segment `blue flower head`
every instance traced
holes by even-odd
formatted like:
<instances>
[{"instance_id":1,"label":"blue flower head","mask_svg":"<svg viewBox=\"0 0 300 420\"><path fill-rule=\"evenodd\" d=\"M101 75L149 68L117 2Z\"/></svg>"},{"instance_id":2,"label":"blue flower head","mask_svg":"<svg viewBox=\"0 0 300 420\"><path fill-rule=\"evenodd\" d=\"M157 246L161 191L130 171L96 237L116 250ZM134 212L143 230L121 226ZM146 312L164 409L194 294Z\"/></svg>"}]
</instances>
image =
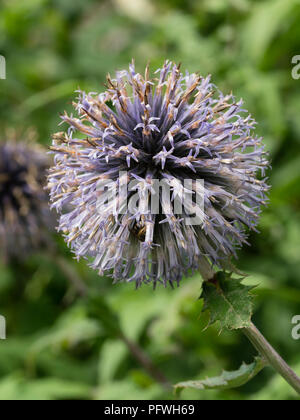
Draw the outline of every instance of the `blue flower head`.
<instances>
[{"instance_id":1,"label":"blue flower head","mask_svg":"<svg viewBox=\"0 0 300 420\"><path fill-rule=\"evenodd\" d=\"M93 268L97 269L101 275L111 274L115 281L136 282L137 286L148 282L168 284L179 283L183 276L198 269L206 280L213 274L213 267L225 268L228 260L247 241L247 228L256 229L262 206L266 205L268 186L264 178L268 162L261 139L254 135L255 122L242 107L242 101L238 101L231 95L224 95L211 84L210 77L204 78L196 74L182 74L179 66L167 61L151 79L148 66L144 76L136 72L133 64L125 71L117 72L115 78L107 77L107 91L101 94L80 92L75 104L76 116L64 114L61 119L70 126L68 131L54 135L52 149L55 154L55 166L50 170L49 185L53 206L61 213L59 227L75 254L89 259ZM186 193L195 198L197 180L202 182L202 206L194 205L195 213L201 216L201 223L193 224L187 222L191 215L183 201ZM105 192L101 186L109 180L117 192L109 203L105 203ZM153 194L154 185L157 180L168 186L171 192L170 199L163 188ZM130 211L125 205L135 195L136 201L135 211ZM159 212L154 212L150 202L153 195L158 199ZM121 185L135 182L133 189L123 189ZM174 208L181 204L183 209L180 215Z\"/></svg>"}]
</instances>

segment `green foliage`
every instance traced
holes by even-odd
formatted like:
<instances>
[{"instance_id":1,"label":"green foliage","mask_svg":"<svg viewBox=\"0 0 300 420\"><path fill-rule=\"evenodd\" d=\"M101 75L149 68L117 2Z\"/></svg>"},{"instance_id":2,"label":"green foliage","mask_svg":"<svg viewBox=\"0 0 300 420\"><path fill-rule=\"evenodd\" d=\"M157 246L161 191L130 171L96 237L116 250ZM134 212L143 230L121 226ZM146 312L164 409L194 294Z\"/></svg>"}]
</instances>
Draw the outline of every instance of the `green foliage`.
<instances>
[{"instance_id":1,"label":"green foliage","mask_svg":"<svg viewBox=\"0 0 300 420\"><path fill-rule=\"evenodd\" d=\"M119 319L118 314L114 312L102 297L98 295L94 295L89 297L86 303L87 315L91 318L95 320L102 325L108 335L114 337L119 337L121 334L121 328Z\"/></svg>"},{"instance_id":2,"label":"green foliage","mask_svg":"<svg viewBox=\"0 0 300 420\"><path fill-rule=\"evenodd\" d=\"M209 282L204 282L203 287L203 292L201 297L204 299L204 306L203 311L209 311L210 315L210 325L218 321L220 322L221 328L226 328L234 330L250 327L253 310L253 306L252 297L249 292L253 287L246 286L241 283L242 280L238 280L233 278L228 274L224 272L218 272L216 275L214 280Z\"/></svg>"},{"instance_id":3,"label":"green foliage","mask_svg":"<svg viewBox=\"0 0 300 420\"><path fill-rule=\"evenodd\" d=\"M241 367L236 371L229 372L225 371L218 377L210 378L201 381L188 381L179 383L175 385L175 390L178 395L184 389L193 388L199 390L224 390L241 387L246 384L250 381L257 375L258 375L265 366L264 360L260 358L256 358L252 364L248 365L243 363Z\"/></svg>"},{"instance_id":4,"label":"green foliage","mask_svg":"<svg viewBox=\"0 0 300 420\"><path fill-rule=\"evenodd\" d=\"M128 0L2 0L0 18L0 54L7 58L7 81L0 80L0 131L3 138L7 129L15 128L20 135L29 128L35 127L39 142L49 146L51 134L58 130L59 113L70 109L76 87L93 91L102 90L106 73L125 67L133 56L140 71L150 59L152 69L160 66L166 57L181 63L184 69L212 75L214 83L223 90L244 98L245 104L258 122L258 134L263 136L271 156L273 169L269 175L272 186L270 207L261 216L260 235L252 234L249 239L252 246L241 251L238 267L250 276L241 283L231 280L228 292L247 294L244 286L260 285L256 290L255 322L299 373L299 343L291 338L291 320L300 308L299 278L300 266L299 228L300 224L299 150L300 144L300 82L291 79L292 57L300 53L300 4L298 0ZM73 261L61 239L57 237L57 247L98 298L75 299L74 289L59 266L46 255L38 255L22 263L0 266L0 313L7 318L7 341L0 341L0 399L129 399L172 398L138 363L119 337L121 331L141 346L172 384L192 378L216 377L222 369L233 370L245 360L249 361L254 350L240 334L226 330L218 337L219 325L203 330L210 321L208 311L201 315L202 302L198 300L202 286L199 278L186 279L178 290L144 288L135 292L133 285L112 285L110 279L100 278L83 263ZM249 383L238 389L217 389L210 391L189 388L182 391L181 399L293 399L294 395L282 379L265 370ZM220 317L224 302L214 286L204 284L204 291L217 306ZM246 323L252 310L247 296L242 320ZM240 324L234 315L228 324L233 328Z\"/></svg>"},{"instance_id":5,"label":"green foliage","mask_svg":"<svg viewBox=\"0 0 300 420\"><path fill-rule=\"evenodd\" d=\"M23 376L13 375L0 382L0 392L2 400L32 400L34 395L34 400L53 400L66 399L70 400L85 399L89 399L91 395L91 389L82 383L63 381L55 378L51 378L32 381L25 381Z\"/></svg>"}]
</instances>

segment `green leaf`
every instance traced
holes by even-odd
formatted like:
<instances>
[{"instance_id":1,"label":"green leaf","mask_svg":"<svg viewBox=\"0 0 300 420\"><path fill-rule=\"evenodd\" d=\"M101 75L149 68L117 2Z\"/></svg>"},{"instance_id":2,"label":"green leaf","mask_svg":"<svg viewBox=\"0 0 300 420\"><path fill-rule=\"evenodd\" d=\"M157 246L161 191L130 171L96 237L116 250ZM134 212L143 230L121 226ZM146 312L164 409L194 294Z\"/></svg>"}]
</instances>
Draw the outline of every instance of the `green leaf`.
<instances>
[{"instance_id":1,"label":"green leaf","mask_svg":"<svg viewBox=\"0 0 300 420\"><path fill-rule=\"evenodd\" d=\"M230 389L237 388L244 385L254 378L266 365L265 361L261 358L257 357L253 363L248 365L244 363L242 365L237 371L227 372L228 371L223 371L222 375L218 377L210 378L200 381L188 381L179 383L174 386L176 393L180 393L182 390L191 388L201 390L226 390Z\"/></svg>"},{"instance_id":2,"label":"green leaf","mask_svg":"<svg viewBox=\"0 0 300 420\"><path fill-rule=\"evenodd\" d=\"M38 338L35 341L30 350L30 358L42 351L49 348L56 349L62 348L71 349L82 343L99 337L101 330L101 326L94 319L87 319L85 308L81 306L78 306L71 309L60 317L55 324Z\"/></svg>"},{"instance_id":3,"label":"green leaf","mask_svg":"<svg viewBox=\"0 0 300 420\"><path fill-rule=\"evenodd\" d=\"M111 339L106 341L103 345L101 351L101 355L99 358L98 372L99 376L99 381L103 384L109 383L113 381L121 363L123 362L127 355L127 349L123 342L115 339Z\"/></svg>"},{"instance_id":4,"label":"green leaf","mask_svg":"<svg viewBox=\"0 0 300 420\"><path fill-rule=\"evenodd\" d=\"M209 326L219 321L222 329L227 328L233 330L250 327L253 310L253 306L252 297L249 292L254 288L241 284L242 279L233 279L230 274L220 272L216 274L214 281L204 282L203 287L203 292L201 298L204 298L204 304L203 311L210 311L210 319Z\"/></svg>"},{"instance_id":5,"label":"green leaf","mask_svg":"<svg viewBox=\"0 0 300 420\"><path fill-rule=\"evenodd\" d=\"M67 381L49 377L50 378L35 380L28 380L19 373L4 377L0 382L0 400L68 400L91 399L92 391L91 387L82 383L78 383L73 381Z\"/></svg>"},{"instance_id":6,"label":"green leaf","mask_svg":"<svg viewBox=\"0 0 300 420\"><path fill-rule=\"evenodd\" d=\"M124 380L115 380L115 381L103 384L94 390L93 395L94 400L119 400L121 395L122 401L131 400L157 400L161 399L161 390L159 385L155 384L147 388L142 388L137 385L131 378L128 378ZM167 394L167 398L172 396Z\"/></svg>"}]
</instances>

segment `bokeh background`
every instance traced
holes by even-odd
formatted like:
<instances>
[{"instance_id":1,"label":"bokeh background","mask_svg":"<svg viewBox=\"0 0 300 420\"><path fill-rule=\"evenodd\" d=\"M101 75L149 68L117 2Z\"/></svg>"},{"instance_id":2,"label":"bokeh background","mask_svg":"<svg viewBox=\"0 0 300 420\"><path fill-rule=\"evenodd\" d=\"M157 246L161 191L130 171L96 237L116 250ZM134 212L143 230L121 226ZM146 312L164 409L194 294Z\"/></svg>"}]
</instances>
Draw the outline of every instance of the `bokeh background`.
<instances>
[{"instance_id":1,"label":"bokeh background","mask_svg":"<svg viewBox=\"0 0 300 420\"><path fill-rule=\"evenodd\" d=\"M0 0L0 53L7 59L7 79L0 81L0 136L3 141L7 131L17 130L20 139L26 130L35 130L39 142L49 147L51 134L58 131L59 113L70 109L76 87L90 91L102 91L106 73L121 69L134 57L140 71L150 59L152 69L156 69L167 58L183 63L183 68L212 75L214 83L227 93L233 90L237 97L243 97L247 107L259 123L258 129L271 153L273 170L270 174L272 188L270 205L263 215L260 227L262 234L250 236L252 247L245 249L240 255L239 267L250 274L248 282L257 284L255 322L293 367L300 373L300 342L291 339L292 317L300 312L300 81L292 79L292 57L300 53L300 0ZM135 292L134 285L111 285L110 279L100 278L83 264L75 262L60 238L54 238L64 262L50 258L44 250L22 263L16 262L0 267L0 313L7 318L7 341L0 341L0 399L157 399L174 398L173 394L165 391L137 361L120 332L148 354L154 363L172 383L219 374L223 368L228 370L237 369L242 361L251 362L256 352L241 334L225 332L219 335L218 325L203 331L207 321L206 316L201 316L201 283L198 277L184 280L181 288L174 290L160 288L154 292L149 286ZM182 399L270 399L296 399L295 395L282 379L267 369L245 387L230 391L184 391ZM105 309L91 315L84 299L77 298L69 276L80 278L96 291Z\"/></svg>"}]
</instances>

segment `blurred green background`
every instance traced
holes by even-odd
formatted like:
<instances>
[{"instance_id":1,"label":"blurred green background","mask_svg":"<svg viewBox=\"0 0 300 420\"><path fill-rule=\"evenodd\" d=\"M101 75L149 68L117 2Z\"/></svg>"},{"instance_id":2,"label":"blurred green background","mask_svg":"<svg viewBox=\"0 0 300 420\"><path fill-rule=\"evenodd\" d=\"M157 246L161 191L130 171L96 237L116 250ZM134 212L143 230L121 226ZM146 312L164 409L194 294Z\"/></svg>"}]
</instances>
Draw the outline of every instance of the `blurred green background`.
<instances>
[{"instance_id":1,"label":"blurred green background","mask_svg":"<svg viewBox=\"0 0 300 420\"><path fill-rule=\"evenodd\" d=\"M51 134L58 131L59 113L70 109L74 90L102 91L106 73L121 69L134 57L140 71L150 59L152 69L156 69L167 58L184 63L182 68L213 75L213 82L226 92L233 91L237 97L243 97L247 107L259 123L258 131L264 138L272 157L273 170L270 176L272 187L270 207L263 213L260 235L251 235L252 248L243 249L238 266L250 274L249 282L257 285L255 322L293 367L300 373L299 341L294 341L291 336L293 315L300 314L300 97L300 81L292 79L292 57L300 53L300 0L63 0L0 0L0 53L7 59L7 80L0 80L0 126L2 138L7 129L16 128L20 133L35 126L40 143L49 146ZM120 332L146 351L154 363L172 383L219 374L222 369L237 369L243 360L251 362L256 352L241 334L225 332L219 335L218 325L203 332L207 319L200 315L202 304L198 298L201 292L200 278L184 279L181 288L174 290L160 288L154 292L149 286L135 292L134 285L111 285L111 279L101 279L83 263L75 263L62 240L57 237L57 245L69 264L67 271L74 270L102 299L104 311L91 315L84 300L77 299L66 275L66 268L54 262L43 252L22 263L0 267L0 313L7 318L7 341L0 341L0 399L157 399L174 398L173 394L165 391L138 362L120 337ZM272 399L296 399L295 393L268 368L245 387L230 391L184 391L182 399Z\"/></svg>"}]
</instances>

